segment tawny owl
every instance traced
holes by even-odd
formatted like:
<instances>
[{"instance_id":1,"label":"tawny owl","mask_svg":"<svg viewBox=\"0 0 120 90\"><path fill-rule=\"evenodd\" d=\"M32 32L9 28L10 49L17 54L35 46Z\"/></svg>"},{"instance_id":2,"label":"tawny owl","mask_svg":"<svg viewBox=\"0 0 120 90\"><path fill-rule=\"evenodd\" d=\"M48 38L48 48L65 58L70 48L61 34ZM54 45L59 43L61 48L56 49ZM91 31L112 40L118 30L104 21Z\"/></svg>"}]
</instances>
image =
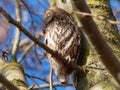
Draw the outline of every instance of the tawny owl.
<instances>
[{"instance_id":1,"label":"tawny owl","mask_svg":"<svg viewBox=\"0 0 120 90\"><path fill-rule=\"evenodd\" d=\"M69 13L62 9L58 8L50 8L45 11L45 15L44 22L46 27L45 30L45 43L48 47L62 55L68 62L68 63L71 62L74 64L75 63L81 65L82 65L83 61L82 60L84 57L84 51L82 54L81 50L84 49L80 47L82 47L81 36L81 34L71 15ZM63 84L67 84L68 82L68 77L73 71L72 69L66 70L65 71L65 67L60 67L62 66L53 59L56 59L49 54L48 53L48 58L51 66L55 73L59 81ZM84 45L83 46L84 48Z\"/></svg>"}]
</instances>

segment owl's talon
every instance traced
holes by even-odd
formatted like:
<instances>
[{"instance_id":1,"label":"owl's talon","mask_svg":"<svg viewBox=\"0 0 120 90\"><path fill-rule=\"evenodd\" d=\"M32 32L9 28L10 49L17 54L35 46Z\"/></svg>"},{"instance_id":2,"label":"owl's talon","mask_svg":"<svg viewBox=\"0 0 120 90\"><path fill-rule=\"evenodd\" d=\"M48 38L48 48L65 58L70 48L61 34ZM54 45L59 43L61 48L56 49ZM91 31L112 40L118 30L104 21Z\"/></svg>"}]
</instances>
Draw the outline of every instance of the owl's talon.
<instances>
[{"instance_id":1,"label":"owl's talon","mask_svg":"<svg viewBox=\"0 0 120 90\"><path fill-rule=\"evenodd\" d=\"M66 57L66 61L68 64L72 61L71 60L70 56L68 56Z\"/></svg>"},{"instance_id":2,"label":"owl's talon","mask_svg":"<svg viewBox=\"0 0 120 90\"><path fill-rule=\"evenodd\" d=\"M70 62L70 60L68 58L67 61L68 65Z\"/></svg>"}]
</instances>

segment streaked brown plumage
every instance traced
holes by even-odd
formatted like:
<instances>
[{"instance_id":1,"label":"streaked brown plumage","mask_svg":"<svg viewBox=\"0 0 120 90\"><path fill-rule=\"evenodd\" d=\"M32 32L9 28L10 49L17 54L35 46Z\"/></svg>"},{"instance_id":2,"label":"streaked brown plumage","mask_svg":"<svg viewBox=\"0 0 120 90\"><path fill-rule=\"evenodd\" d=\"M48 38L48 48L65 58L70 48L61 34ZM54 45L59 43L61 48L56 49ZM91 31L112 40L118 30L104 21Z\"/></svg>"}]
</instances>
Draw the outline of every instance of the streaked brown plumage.
<instances>
[{"instance_id":1,"label":"streaked brown plumage","mask_svg":"<svg viewBox=\"0 0 120 90\"><path fill-rule=\"evenodd\" d=\"M81 45L81 39L80 30L79 32L78 28L74 22L74 21L71 15L64 10L59 8L50 8L45 11L45 17L44 22L46 26L45 33L45 43L48 47L62 55L64 57L65 57L68 62L72 62L74 65L74 63L78 64L78 61L81 62L80 60L81 56L80 52L81 48L80 49ZM51 66L55 73L59 81L63 84L67 84L68 83L68 79L69 73L70 75L73 71L72 69L68 70L65 70L65 67L60 67L62 66L53 59L56 59L49 54L48 55L48 58Z\"/></svg>"}]
</instances>

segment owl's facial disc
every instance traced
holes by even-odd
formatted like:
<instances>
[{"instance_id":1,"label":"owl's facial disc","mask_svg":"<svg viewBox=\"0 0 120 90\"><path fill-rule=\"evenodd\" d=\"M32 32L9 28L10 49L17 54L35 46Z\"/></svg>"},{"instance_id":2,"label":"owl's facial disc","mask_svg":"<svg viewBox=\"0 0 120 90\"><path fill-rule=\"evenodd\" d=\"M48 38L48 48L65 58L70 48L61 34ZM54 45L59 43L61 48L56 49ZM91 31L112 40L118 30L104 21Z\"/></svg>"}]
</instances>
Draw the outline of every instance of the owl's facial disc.
<instances>
[{"instance_id":1,"label":"owl's facial disc","mask_svg":"<svg viewBox=\"0 0 120 90\"><path fill-rule=\"evenodd\" d=\"M53 18L53 14L52 10L47 9L44 14L45 14L44 17L44 24L46 25L51 22Z\"/></svg>"}]
</instances>

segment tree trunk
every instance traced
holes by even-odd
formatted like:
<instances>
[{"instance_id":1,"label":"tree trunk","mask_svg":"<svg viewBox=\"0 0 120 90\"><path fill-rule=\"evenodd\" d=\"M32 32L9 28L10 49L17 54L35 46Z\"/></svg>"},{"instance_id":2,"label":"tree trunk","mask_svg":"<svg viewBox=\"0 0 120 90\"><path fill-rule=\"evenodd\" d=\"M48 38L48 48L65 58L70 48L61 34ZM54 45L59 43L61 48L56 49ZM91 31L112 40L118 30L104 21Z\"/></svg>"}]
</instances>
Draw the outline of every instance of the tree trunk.
<instances>
[{"instance_id":1,"label":"tree trunk","mask_svg":"<svg viewBox=\"0 0 120 90\"><path fill-rule=\"evenodd\" d=\"M90 48L90 52L88 57L86 66L88 66L89 71L85 78L80 78L78 88L77 86L76 90L98 90L96 89L103 90L118 90L118 87L114 79L113 78L106 69L105 67L100 60L99 55L98 55L91 49ZM108 44L112 49L117 58L120 60L120 38L118 33L117 30L116 26L104 21L100 20L94 19L100 29L100 31ZM102 1L96 0L86 0L92 12L92 14L95 14L105 16L109 16L107 17L114 20L114 18L112 14L111 10L109 6L109 0L100 0ZM75 16L75 20L78 24L78 26L80 26L80 22L75 14L72 13L76 10L77 10L76 7L77 5L74 4L72 0L64 0L67 2L62 2L62 0L49 0L51 8L52 7L57 7L65 9L67 11L73 15L74 18ZM78 4L79 6L80 1L74 0L79 3Z\"/></svg>"},{"instance_id":2,"label":"tree trunk","mask_svg":"<svg viewBox=\"0 0 120 90\"><path fill-rule=\"evenodd\" d=\"M109 71L103 70L99 70L100 69L96 70L91 70L91 71L88 75L88 79L91 85L89 85L89 88L91 88L91 90L96 90L99 86L100 90L118 90L118 87L117 87L113 78L108 72ZM116 26L104 21L98 20L95 19L96 22L98 26L99 27L102 34L106 40L108 44L112 49L117 58L120 60L120 47L119 49L120 45L120 41L119 34L118 34ZM95 0L88 0L88 4L93 14L101 15L103 16L107 16L109 18L114 20L114 18L109 5L109 0L103 0L99 1ZM98 67L105 68L101 62L100 60L99 62L99 56L97 55L91 50L91 52L88 58L88 64L92 62L95 62L92 66L96 64L97 66Z\"/></svg>"}]
</instances>

